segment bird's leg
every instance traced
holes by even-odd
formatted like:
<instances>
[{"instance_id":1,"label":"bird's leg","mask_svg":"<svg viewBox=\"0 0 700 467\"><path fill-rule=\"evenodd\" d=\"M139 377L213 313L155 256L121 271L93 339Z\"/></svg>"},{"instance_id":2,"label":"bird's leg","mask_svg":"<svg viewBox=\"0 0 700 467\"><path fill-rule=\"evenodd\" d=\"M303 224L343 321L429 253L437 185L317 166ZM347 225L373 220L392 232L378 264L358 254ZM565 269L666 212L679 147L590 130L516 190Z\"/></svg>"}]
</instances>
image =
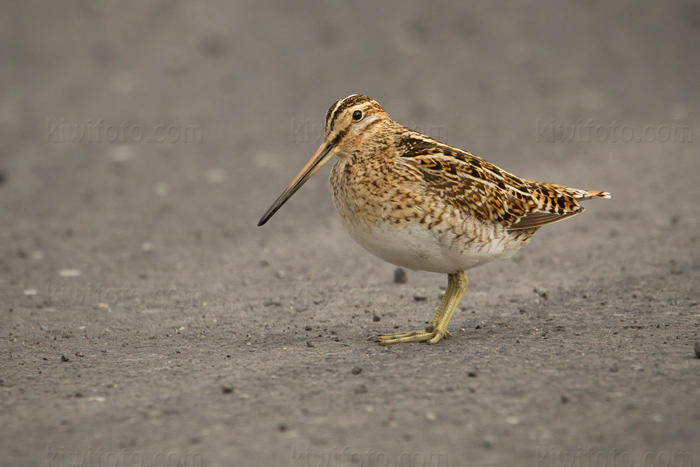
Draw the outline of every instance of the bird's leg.
<instances>
[{"instance_id":1,"label":"bird's leg","mask_svg":"<svg viewBox=\"0 0 700 467\"><path fill-rule=\"evenodd\" d=\"M425 330L391 334L378 336L380 345L387 345L410 342L419 342L428 341L429 344L434 344L438 342L443 338L448 338L450 334L447 330L447 326L452 317L468 286L468 280L464 271L448 275L448 286L437 311Z\"/></svg>"}]
</instances>

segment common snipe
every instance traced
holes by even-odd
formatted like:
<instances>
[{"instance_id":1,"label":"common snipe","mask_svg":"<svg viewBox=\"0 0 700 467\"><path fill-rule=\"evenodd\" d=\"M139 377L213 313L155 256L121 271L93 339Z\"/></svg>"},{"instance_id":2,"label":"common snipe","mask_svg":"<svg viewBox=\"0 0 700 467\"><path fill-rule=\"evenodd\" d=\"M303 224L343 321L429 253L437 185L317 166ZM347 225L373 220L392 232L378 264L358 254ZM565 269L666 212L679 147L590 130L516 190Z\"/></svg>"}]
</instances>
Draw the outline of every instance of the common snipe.
<instances>
[{"instance_id":1,"label":"common snipe","mask_svg":"<svg viewBox=\"0 0 700 467\"><path fill-rule=\"evenodd\" d=\"M575 189L564 186L521 179L476 156L428 137L394 122L379 104L365 95L351 95L333 104L325 115L325 139L317 151L287 188L260 219L258 225L262 225L311 177L334 156L339 156L332 169L330 179L334 203L343 223L353 238L365 249L388 262L410 269L448 274L448 286L437 311L425 330L377 336L381 345L427 341L432 345L449 336L447 326L468 286L466 270L513 254L526 244L541 226L567 218L583 211L578 201L611 197L607 192Z\"/></svg>"}]
</instances>

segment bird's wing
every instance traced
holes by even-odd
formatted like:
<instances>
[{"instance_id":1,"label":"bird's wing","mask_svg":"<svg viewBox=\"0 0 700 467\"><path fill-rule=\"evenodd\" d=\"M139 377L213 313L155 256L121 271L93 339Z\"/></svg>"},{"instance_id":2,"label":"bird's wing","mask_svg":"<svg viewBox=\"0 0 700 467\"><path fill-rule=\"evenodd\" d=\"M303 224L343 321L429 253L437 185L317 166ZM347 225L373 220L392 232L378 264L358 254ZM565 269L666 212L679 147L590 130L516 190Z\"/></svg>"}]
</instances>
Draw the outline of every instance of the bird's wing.
<instances>
[{"instance_id":1,"label":"bird's wing","mask_svg":"<svg viewBox=\"0 0 700 467\"><path fill-rule=\"evenodd\" d=\"M400 161L408 164L420 173L428 190L433 191L445 202L461 210L486 223L499 223L509 230L531 229L563 219L583 211L576 201L577 197L583 198L584 190L576 190L561 186L529 181L517 177L476 156L421 135L412 135L401 142L402 149Z\"/></svg>"}]
</instances>

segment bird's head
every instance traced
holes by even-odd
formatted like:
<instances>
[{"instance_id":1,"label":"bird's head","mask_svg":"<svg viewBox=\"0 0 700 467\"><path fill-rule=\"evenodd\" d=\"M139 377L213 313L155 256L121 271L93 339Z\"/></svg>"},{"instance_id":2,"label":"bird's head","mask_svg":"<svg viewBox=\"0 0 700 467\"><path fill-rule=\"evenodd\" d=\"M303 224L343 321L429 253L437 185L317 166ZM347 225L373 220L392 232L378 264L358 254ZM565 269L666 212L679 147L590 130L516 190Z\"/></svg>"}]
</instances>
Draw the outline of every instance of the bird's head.
<instances>
[{"instance_id":1,"label":"bird's head","mask_svg":"<svg viewBox=\"0 0 700 467\"><path fill-rule=\"evenodd\" d=\"M335 156L341 157L349 155L377 137L387 125L391 125L393 121L379 104L368 96L355 94L337 101L326 111L324 140L316 152L284 191L270 207L260 220L258 226L265 224L290 197L324 165Z\"/></svg>"}]
</instances>

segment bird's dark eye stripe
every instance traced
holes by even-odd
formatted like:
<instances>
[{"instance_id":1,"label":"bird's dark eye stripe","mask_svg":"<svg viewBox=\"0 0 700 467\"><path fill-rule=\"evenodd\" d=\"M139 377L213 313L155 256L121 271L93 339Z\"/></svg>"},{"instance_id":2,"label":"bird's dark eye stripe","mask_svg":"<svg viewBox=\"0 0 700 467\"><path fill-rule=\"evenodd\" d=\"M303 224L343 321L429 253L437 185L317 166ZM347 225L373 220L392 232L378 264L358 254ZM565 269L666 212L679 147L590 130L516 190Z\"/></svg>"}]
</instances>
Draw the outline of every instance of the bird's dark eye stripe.
<instances>
[{"instance_id":1,"label":"bird's dark eye stripe","mask_svg":"<svg viewBox=\"0 0 700 467\"><path fill-rule=\"evenodd\" d=\"M327 128L332 128L338 116L342 114L348 109L359 104L370 102L374 102L372 99L364 95L351 95L338 101L329 109L330 115L326 114L326 123Z\"/></svg>"},{"instance_id":2,"label":"bird's dark eye stripe","mask_svg":"<svg viewBox=\"0 0 700 467\"><path fill-rule=\"evenodd\" d=\"M358 121L362 118L362 112L359 110L355 110L352 115L353 120Z\"/></svg>"}]
</instances>

